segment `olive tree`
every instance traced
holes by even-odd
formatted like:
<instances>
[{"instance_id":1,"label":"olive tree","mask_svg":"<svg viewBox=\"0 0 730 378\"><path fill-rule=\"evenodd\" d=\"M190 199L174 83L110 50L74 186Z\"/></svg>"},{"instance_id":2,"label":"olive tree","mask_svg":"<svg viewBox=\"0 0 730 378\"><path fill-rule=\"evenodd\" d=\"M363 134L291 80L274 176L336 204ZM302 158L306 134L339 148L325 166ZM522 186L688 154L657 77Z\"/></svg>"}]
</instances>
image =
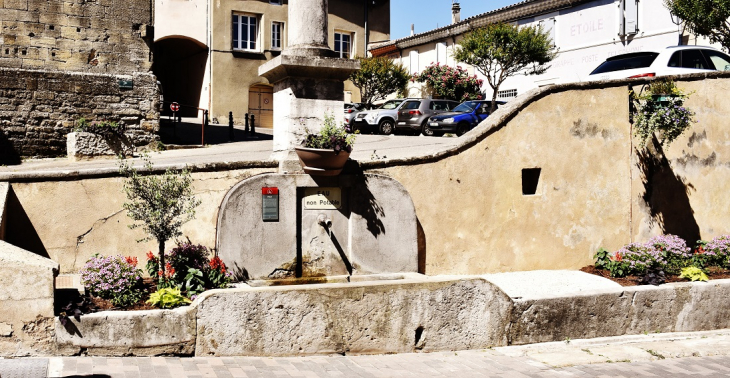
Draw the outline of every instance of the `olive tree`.
<instances>
[{"instance_id":1,"label":"olive tree","mask_svg":"<svg viewBox=\"0 0 730 378\"><path fill-rule=\"evenodd\" d=\"M155 239L158 243L159 264L161 272L158 277L159 283L164 283L166 265L164 253L166 240L183 235L179 229L186 222L194 218L195 214L195 209L200 203L193 194L191 185L192 179L189 171L185 169L181 171L167 170L161 175L141 174L125 160L121 159L119 166L119 173L127 178L124 183L124 189L127 199L123 206L129 217L135 222L128 227L133 229L140 227L149 235L137 242L148 241ZM150 174L154 168L149 156L143 156L145 170Z\"/></svg>"},{"instance_id":2,"label":"olive tree","mask_svg":"<svg viewBox=\"0 0 730 378\"><path fill-rule=\"evenodd\" d=\"M730 49L730 0L665 0L665 5L671 13L677 16L683 21L688 30L694 34L707 37L713 43L720 43L726 50Z\"/></svg>"},{"instance_id":3,"label":"olive tree","mask_svg":"<svg viewBox=\"0 0 730 378\"><path fill-rule=\"evenodd\" d=\"M540 74L549 68L548 63L556 57L556 53L548 33L538 26L521 27L504 23L495 23L482 28L477 28L464 36L454 54L456 60L471 65L486 78L493 91L491 112L495 110L497 93L500 86L506 79L519 73L529 74Z\"/></svg>"},{"instance_id":4,"label":"olive tree","mask_svg":"<svg viewBox=\"0 0 730 378\"><path fill-rule=\"evenodd\" d=\"M363 58L359 57L361 68L357 71L350 75L349 80L360 90L361 98L361 102L366 103L368 107L372 107L373 102L384 99L389 95L396 92L403 93L410 78L408 71L401 65L394 63L390 58L384 57L371 57Z\"/></svg>"}]
</instances>

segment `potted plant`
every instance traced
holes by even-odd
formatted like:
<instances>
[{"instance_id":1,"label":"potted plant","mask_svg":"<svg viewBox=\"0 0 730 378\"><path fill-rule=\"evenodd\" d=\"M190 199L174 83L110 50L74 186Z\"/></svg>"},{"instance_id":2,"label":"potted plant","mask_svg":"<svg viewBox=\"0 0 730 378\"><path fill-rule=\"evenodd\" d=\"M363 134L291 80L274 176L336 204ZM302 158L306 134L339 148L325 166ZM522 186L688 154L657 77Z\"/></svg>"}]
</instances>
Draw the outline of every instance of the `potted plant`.
<instances>
[{"instance_id":1,"label":"potted plant","mask_svg":"<svg viewBox=\"0 0 730 378\"><path fill-rule=\"evenodd\" d=\"M636 107L636 112L634 121L635 135L641 138L642 145L657 131L660 137L660 146L668 145L678 137L695 122L695 113L684 106L684 102L690 95L683 92L670 80L660 80L650 83L647 87L645 93L638 95L632 93L632 99Z\"/></svg>"},{"instance_id":2,"label":"potted plant","mask_svg":"<svg viewBox=\"0 0 730 378\"><path fill-rule=\"evenodd\" d=\"M305 128L308 134L305 139L301 147L294 147L305 173L312 175L333 176L340 174L352 150L355 139L355 134L348 134L345 128L337 126L333 114L325 114L323 128L317 133L311 133Z\"/></svg>"}]
</instances>

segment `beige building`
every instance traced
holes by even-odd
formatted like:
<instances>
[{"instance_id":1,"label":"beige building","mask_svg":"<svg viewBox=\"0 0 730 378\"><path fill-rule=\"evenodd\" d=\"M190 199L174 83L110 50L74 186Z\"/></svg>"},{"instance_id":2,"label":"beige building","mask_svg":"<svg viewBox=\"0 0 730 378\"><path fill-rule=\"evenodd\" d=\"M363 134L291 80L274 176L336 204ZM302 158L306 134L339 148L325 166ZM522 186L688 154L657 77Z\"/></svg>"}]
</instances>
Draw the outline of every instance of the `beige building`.
<instances>
[{"instance_id":1,"label":"beige building","mask_svg":"<svg viewBox=\"0 0 730 378\"><path fill-rule=\"evenodd\" d=\"M226 124L231 111L236 122L241 124L246 113L255 115L258 127L272 127L273 103L272 87L265 78L258 76L258 67L279 54L287 45L288 0L218 0L212 3L207 0L155 0L155 63L153 70L162 83L166 100L181 103L183 116L199 116L199 109L210 109L210 118ZM389 0L367 1L329 0L329 46L343 57L365 56L367 43L389 40L390 6ZM349 82L345 84L345 101L359 101L359 91Z\"/></svg>"}]
</instances>

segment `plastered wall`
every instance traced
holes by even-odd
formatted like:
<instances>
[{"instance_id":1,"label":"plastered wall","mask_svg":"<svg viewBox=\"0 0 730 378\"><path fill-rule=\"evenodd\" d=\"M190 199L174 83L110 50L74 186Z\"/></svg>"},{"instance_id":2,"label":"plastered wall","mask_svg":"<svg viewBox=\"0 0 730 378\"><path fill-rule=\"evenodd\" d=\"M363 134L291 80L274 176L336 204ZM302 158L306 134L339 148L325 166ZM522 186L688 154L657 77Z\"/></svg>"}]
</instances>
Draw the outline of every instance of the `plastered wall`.
<instances>
[{"instance_id":1,"label":"plastered wall","mask_svg":"<svg viewBox=\"0 0 730 378\"><path fill-rule=\"evenodd\" d=\"M615 250L632 241L644 241L653 235L668 232L685 237L709 239L727 232L730 198L725 194L730 172L730 136L725 125L730 113L727 97L718 95L730 90L730 74L719 74L703 80L696 75L678 83L680 87L693 94L686 104L697 113L698 123L666 149L645 151L631 135L628 106L628 82L579 84L552 87L517 99L463 137L464 145L440 155L398 161L362 162L364 171L388 175L400 182L411 197L423 235L418 247L424 246L426 274L465 274L542 269L577 269L593 262L592 256L599 247ZM143 236L139 230L128 230L128 220L122 211L121 178L103 178L72 181L18 182L11 185L32 227L50 257L61 265L61 273L77 271L93 253L119 253L141 257L156 245L133 243ZM242 179L275 170L264 168L193 174L195 189L202 201L195 220L182 227L193 242L213 247L219 206L227 191ZM522 169L541 168L535 195L522 194Z\"/></svg>"}]
</instances>

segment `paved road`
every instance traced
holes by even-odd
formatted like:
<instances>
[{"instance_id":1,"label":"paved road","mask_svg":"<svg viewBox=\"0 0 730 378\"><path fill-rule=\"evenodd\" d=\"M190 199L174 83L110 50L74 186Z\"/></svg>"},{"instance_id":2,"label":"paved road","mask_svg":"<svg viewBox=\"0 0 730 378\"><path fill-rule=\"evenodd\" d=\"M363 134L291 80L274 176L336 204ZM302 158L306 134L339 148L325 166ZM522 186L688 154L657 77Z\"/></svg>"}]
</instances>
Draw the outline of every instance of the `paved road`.
<instances>
[{"instance_id":1,"label":"paved road","mask_svg":"<svg viewBox=\"0 0 730 378\"><path fill-rule=\"evenodd\" d=\"M54 357L50 358L0 359L0 378L80 377L113 378L260 377L518 377L730 377L730 330L688 333L654 334L527 345L468 351L382 355L286 357L122 357Z\"/></svg>"},{"instance_id":2,"label":"paved road","mask_svg":"<svg viewBox=\"0 0 730 378\"><path fill-rule=\"evenodd\" d=\"M233 142L221 141L201 147L190 143L186 144L184 149L176 149L150 154L151 158L156 167L163 168L213 164L218 165L222 163L229 164L266 161L271 161L273 143L271 135L272 130L258 129L256 139ZM449 148L459 143L459 137L436 137L393 135L386 136L365 134L358 136L351 158L360 161L366 161L390 159L429 155ZM64 158L50 159L28 159L18 165L0 166L0 181L10 180L21 175L45 175L61 177L67 177L77 174L102 171L116 171L118 162L113 157L74 162ZM139 159L135 159L135 165L140 166Z\"/></svg>"}]
</instances>

